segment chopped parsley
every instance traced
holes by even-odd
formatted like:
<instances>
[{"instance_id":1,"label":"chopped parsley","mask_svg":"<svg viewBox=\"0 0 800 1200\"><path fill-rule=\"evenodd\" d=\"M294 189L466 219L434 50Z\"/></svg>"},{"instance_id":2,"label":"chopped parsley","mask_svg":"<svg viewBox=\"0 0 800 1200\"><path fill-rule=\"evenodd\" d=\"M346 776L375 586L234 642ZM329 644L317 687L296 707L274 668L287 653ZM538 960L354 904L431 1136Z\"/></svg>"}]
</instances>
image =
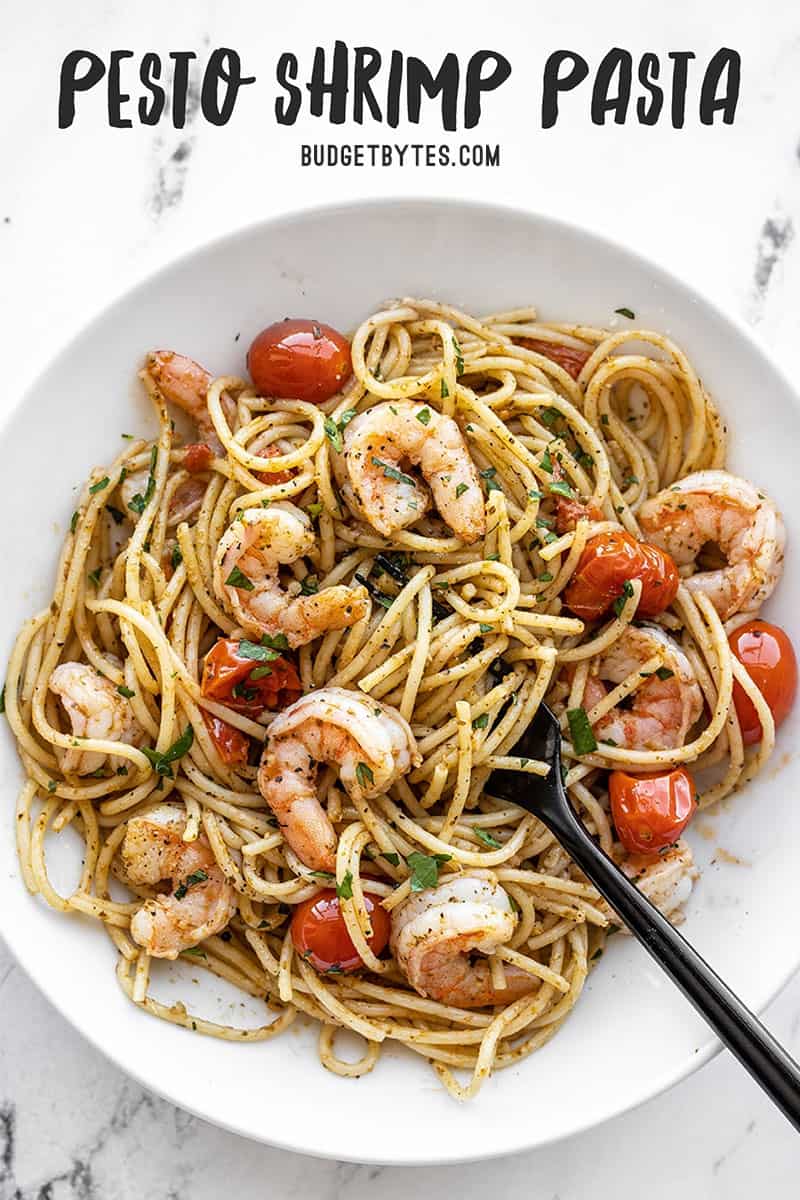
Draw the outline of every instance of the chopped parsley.
<instances>
[{"instance_id":1,"label":"chopped parsley","mask_svg":"<svg viewBox=\"0 0 800 1200\"><path fill-rule=\"evenodd\" d=\"M614 310L616 314L626 317L627 319L634 320L635 318L635 313L628 307L621 307Z\"/></svg>"},{"instance_id":2,"label":"chopped parsley","mask_svg":"<svg viewBox=\"0 0 800 1200\"><path fill-rule=\"evenodd\" d=\"M486 713L481 714L472 721L472 729L486 729L489 722L489 714Z\"/></svg>"},{"instance_id":3,"label":"chopped parsley","mask_svg":"<svg viewBox=\"0 0 800 1200\"><path fill-rule=\"evenodd\" d=\"M484 623L480 623L479 628L481 633L489 633L493 631L493 626L489 624Z\"/></svg>"},{"instance_id":4,"label":"chopped parsley","mask_svg":"<svg viewBox=\"0 0 800 1200\"><path fill-rule=\"evenodd\" d=\"M501 843L489 832L479 827L475 827L473 831L476 837L487 846L494 849L501 847Z\"/></svg>"},{"instance_id":5,"label":"chopped parsley","mask_svg":"<svg viewBox=\"0 0 800 1200\"><path fill-rule=\"evenodd\" d=\"M225 581L225 585L230 586L249 591L254 589L255 584L240 570L238 566L234 566L229 575Z\"/></svg>"},{"instance_id":6,"label":"chopped parsley","mask_svg":"<svg viewBox=\"0 0 800 1200\"><path fill-rule=\"evenodd\" d=\"M634 593L633 585L630 580L626 580L623 584L622 591L613 604L613 610L617 617L621 615L626 602Z\"/></svg>"},{"instance_id":7,"label":"chopped parsley","mask_svg":"<svg viewBox=\"0 0 800 1200\"><path fill-rule=\"evenodd\" d=\"M318 517L324 508L320 502L314 502L306 506L306 511L312 519Z\"/></svg>"},{"instance_id":8,"label":"chopped parsley","mask_svg":"<svg viewBox=\"0 0 800 1200\"><path fill-rule=\"evenodd\" d=\"M128 506L131 510L141 515L149 503L155 491L155 470L158 454L158 448L155 444L151 450L150 464L148 480L144 495L138 493L129 501ZM120 477L119 484L126 476L127 472L124 467Z\"/></svg>"},{"instance_id":9,"label":"chopped parsley","mask_svg":"<svg viewBox=\"0 0 800 1200\"><path fill-rule=\"evenodd\" d=\"M412 486L416 486L415 480L402 472L397 468L373 456L371 459L372 464L382 468L385 477Z\"/></svg>"},{"instance_id":10,"label":"chopped parsley","mask_svg":"<svg viewBox=\"0 0 800 1200\"><path fill-rule=\"evenodd\" d=\"M359 785L362 789L366 787L374 784L374 775L372 770L365 762L358 762L356 769L356 777Z\"/></svg>"},{"instance_id":11,"label":"chopped parsley","mask_svg":"<svg viewBox=\"0 0 800 1200\"><path fill-rule=\"evenodd\" d=\"M427 407L425 407L415 414L417 420L426 427L430 422L431 416L431 410Z\"/></svg>"},{"instance_id":12,"label":"chopped parsley","mask_svg":"<svg viewBox=\"0 0 800 1200\"><path fill-rule=\"evenodd\" d=\"M98 567L94 570L88 574L88 578L96 587L99 586L101 573L101 568Z\"/></svg>"},{"instance_id":13,"label":"chopped parsley","mask_svg":"<svg viewBox=\"0 0 800 1200\"><path fill-rule=\"evenodd\" d=\"M107 487L110 481L109 477L105 476L94 484L89 489L89 493L93 495Z\"/></svg>"},{"instance_id":14,"label":"chopped parsley","mask_svg":"<svg viewBox=\"0 0 800 1200\"><path fill-rule=\"evenodd\" d=\"M394 852L388 852L380 851L379 853L382 858L391 865L396 867L399 866L400 858L398 854Z\"/></svg>"},{"instance_id":15,"label":"chopped parsley","mask_svg":"<svg viewBox=\"0 0 800 1200\"><path fill-rule=\"evenodd\" d=\"M549 488L550 493L560 495L571 499L575 496L572 487L566 480L550 481Z\"/></svg>"},{"instance_id":16,"label":"chopped parsley","mask_svg":"<svg viewBox=\"0 0 800 1200\"><path fill-rule=\"evenodd\" d=\"M319 590L319 583L317 574L307 574L301 582L301 588L300 590L302 595L311 595L316 594Z\"/></svg>"},{"instance_id":17,"label":"chopped parsley","mask_svg":"<svg viewBox=\"0 0 800 1200\"><path fill-rule=\"evenodd\" d=\"M657 669L655 673L660 680L664 681L674 676L674 672L669 668L662 666Z\"/></svg>"},{"instance_id":18,"label":"chopped parsley","mask_svg":"<svg viewBox=\"0 0 800 1200\"><path fill-rule=\"evenodd\" d=\"M406 861L411 871L410 882L412 892L418 892L437 885L439 877L439 870L442 864L451 860L451 855L440 854L428 855L415 851L407 856Z\"/></svg>"},{"instance_id":19,"label":"chopped parsley","mask_svg":"<svg viewBox=\"0 0 800 1200\"><path fill-rule=\"evenodd\" d=\"M336 889L337 897L341 899L351 899L353 894L353 887L352 889L353 879L352 872L348 870L344 876L341 883L337 884Z\"/></svg>"},{"instance_id":20,"label":"chopped parsley","mask_svg":"<svg viewBox=\"0 0 800 1200\"><path fill-rule=\"evenodd\" d=\"M487 493L497 490L502 491L500 484L496 480L496 474L497 472L495 467L490 467L480 472L480 477L485 480Z\"/></svg>"},{"instance_id":21,"label":"chopped parsley","mask_svg":"<svg viewBox=\"0 0 800 1200\"><path fill-rule=\"evenodd\" d=\"M441 388L440 390L441 398L445 399L449 397L449 389L445 379L442 377L441 384Z\"/></svg>"},{"instance_id":22,"label":"chopped parsley","mask_svg":"<svg viewBox=\"0 0 800 1200\"><path fill-rule=\"evenodd\" d=\"M464 370L464 362L463 353L459 343L454 335L452 340L455 353L455 362L457 375L463 374Z\"/></svg>"},{"instance_id":23,"label":"chopped parsley","mask_svg":"<svg viewBox=\"0 0 800 1200\"><path fill-rule=\"evenodd\" d=\"M548 429L552 429L558 420L563 416L556 408L549 407L542 410L539 415L541 421Z\"/></svg>"},{"instance_id":24,"label":"chopped parsley","mask_svg":"<svg viewBox=\"0 0 800 1200\"><path fill-rule=\"evenodd\" d=\"M335 451L341 453L343 449L343 431L356 414L356 409L348 409L342 415L338 423L334 421L331 417L326 417L324 423L325 432Z\"/></svg>"},{"instance_id":25,"label":"chopped parsley","mask_svg":"<svg viewBox=\"0 0 800 1200\"><path fill-rule=\"evenodd\" d=\"M191 887L207 881L209 877L203 869L198 870L188 875L184 881L176 890L174 894L175 898L179 900L183 899Z\"/></svg>"},{"instance_id":26,"label":"chopped parsley","mask_svg":"<svg viewBox=\"0 0 800 1200\"><path fill-rule=\"evenodd\" d=\"M460 483L456 486L455 493L457 499L468 490L468 485L465 483Z\"/></svg>"},{"instance_id":27,"label":"chopped parsley","mask_svg":"<svg viewBox=\"0 0 800 1200\"><path fill-rule=\"evenodd\" d=\"M267 665L259 665L250 672L249 678L254 681L271 675L273 670Z\"/></svg>"},{"instance_id":28,"label":"chopped parsley","mask_svg":"<svg viewBox=\"0 0 800 1200\"><path fill-rule=\"evenodd\" d=\"M545 449L542 459L541 458L540 465L543 470L549 474L553 474L553 467L549 447Z\"/></svg>"},{"instance_id":29,"label":"chopped parsley","mask_svg":"<svg viewBox=\"0 0 800 1200\"><path fill-rule=\"evenodd\" d=\"M275 661L280 656L277 650L270 648L265 645L257 644L245 639L239 641L238 652L240 657L257 661L263 663L267 663Z\"/></svg>"},{"instance_id":30,"label":"chopped parsley","mask_svg":"<svg viewBox=\"0 0 800 1200\"><path fill-rule=\"evenodd\" d=\"M135 692L124 685L119 685L116 690L123 697L127 699L132 698L135 694Z\"/></svg>"},{"instance_id":31,"label":"chopped parsley","mask_svg":"<svg viewBox=\"0 0 800 1200\"><path fill-rule=\"evenodd\" d=\"M528 497L532 500L541 500L545 497L543 493L537 489L529 489L528 493Z\"/></svg>"},{"instance_id":32,"label":"chopped parsley","mask_svg":"<svg viewBox=\"0 0 800 1200\"><path fill-rule=\"evenodd\" d=\"M156 773L163 777L174 778L171 764L183 757L191 747L194 739L193 727L189 724L183 734L163 754L149 747L142 747L142 751L151 763Z\"/></svg>"},{"instance_id":33,"label":"chopped parsley","mask_svg":"<svg viewBox=\"0 0 800 1200\"><path fill-rule=\"evenodd\" d=\"M538 576L538 582L545 583L549 583L553 581L554 577L551 572L544 572Z\"/></svg>"},{"instance_id":34,"label":"chopped parsley","mask_svg":"<svg viewBox=\"0 0 800 1200\"><path fill-rule=\"evenodd\" d=\"M567 716L574 749L577 755L584 755L592 753L597 750L597 743L585 709L581 707L567 710Z\"/></svg>"},{"instance_id":35,"label":"chopped parsley","mask_svg":"<svg viewBox=\"0 0 800 1200\"><path fill-rule=\"evenodd\" d=\"M179 545L176 543L172 549L171 560L171 565L174 572L184 559Z\"/></svg>"},{"instance_id":36,"label":"chopped parsley","mask_svg":"<svg viewBox=\"0 0 800 1200\"><path fill-rule=\"evenodd\" d=\"M499 561L500 557L500 553L494 553L485 556L485 561Z\"/></svg>"},{"instance_id":37,"label":"chopped parsley","mask_svg":"<svg viewBox=\"0 0 800 1200\"><path fill-rule=\"evenodd\" d=\"M70 531L74 534L78 523L79 517L79 512L76 510L72 515L70 523Z\"/></svg>"}]
</instances>

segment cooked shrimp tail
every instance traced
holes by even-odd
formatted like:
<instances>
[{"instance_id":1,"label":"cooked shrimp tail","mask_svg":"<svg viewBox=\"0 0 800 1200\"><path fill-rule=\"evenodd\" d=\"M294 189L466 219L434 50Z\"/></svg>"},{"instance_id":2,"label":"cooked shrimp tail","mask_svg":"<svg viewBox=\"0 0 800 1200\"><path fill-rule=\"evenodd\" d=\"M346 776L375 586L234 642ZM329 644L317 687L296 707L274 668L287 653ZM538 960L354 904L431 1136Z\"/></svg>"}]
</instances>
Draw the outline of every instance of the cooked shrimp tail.
<instances>
[{"instance_id":1,"label":"cooked shrimp tail","mask_svg":"<svg viewBox=\"0 0 800 1200\"><path fill-rule=\"evenodd\" d=\"M130 745L138 745L142 737L142 732L127 698L122 695L110 680L86 664L66 661L55 668L48 684L49 690L58 697L70 721L73 735L77 738L124 742ZM123 758L103 753L70 748L66 750L58 749L59 765L64 773L82 776L94 773L106 765L116 767L125 764Z\"/></svg>"}]
</instances>

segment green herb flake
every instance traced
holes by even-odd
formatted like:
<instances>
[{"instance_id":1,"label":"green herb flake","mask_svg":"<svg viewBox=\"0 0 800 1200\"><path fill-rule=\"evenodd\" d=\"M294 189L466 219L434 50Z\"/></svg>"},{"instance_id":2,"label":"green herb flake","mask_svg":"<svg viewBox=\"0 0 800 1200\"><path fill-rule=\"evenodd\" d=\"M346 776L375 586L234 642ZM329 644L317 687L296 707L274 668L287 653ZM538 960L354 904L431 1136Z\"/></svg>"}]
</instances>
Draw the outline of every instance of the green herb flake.
<instances>
[{"instance_id":1,"label":"green herb flake","mask_svg":"<svg viewBox=\"0 0 800 1200\"><path fill-rule=\"evenodd\" d=\"M88 574L88 578L95 586L95 587L99 586L101 574L101 568L98 567L94 570Z\"/></svg>"},{"instance_id":2,"label":"green herb flake","mask_svg":"<svg viewBox=\"0 0 800 1200\"><path fill-rule=\"evenodd\" d=\"M424 407L415 414L418 421L424 426L428 426L431 418L431 412L428 407Z\"/></svg>"},{"instance_id":3,"label":"green herb flake","mask_svg":"<svg viewBox=\"0 0 800 1200\"><path fill-rule=\"evenodd\" d=\"M363 789L374 784L374 775L372 770L365 762L358 762L356 769L356 776L359 787Z\"/></svg>"},{"instance_id":4,"label":"green herb flake","mask_svg":"<svg viewBox=\"0 0 800 1200\"><path fill-rule=\"evenodd\" d=\"M489 848L496 849L501 847L501 842L496 839L491 833L479 827L476 827L472 830L477 838Z\"/></svg>"},{"instance_id":5,"label":"green herb flake","mask_svg":"<svg viewBox=\"0 0 800 1200\"><path fill-rule=\"evenodd\" d=\"M481 633L489 633L493 632L493 626L489 624L484 623L480 623L479 628Z\"/></svg>"},{"instance_id":6,"label":"green herb flake","mask_svg":"<svg viewBox=\"0 0 800 1200\"><path fill-rule=\"evenodd\" d=\"M184 559L179 545L176 543L172 550L171 559L171 565L174 572Z\"/></svg>"},{"instance_id":7,"label":"green herb flake","mask_svg":"<svg viewBox=\"0 0 800 1200\"><path fill-rule=\"evenodd\" d=\"M485 480L487 493L494 491L502 491L501 485L496 480L496 475L497 471L495 467L490 467L480 472L480 477Z\"/></svg>"},{"instance_id":8,"label":"green herb flake","mask_svg":"<svg viewBox=\"0 0 800 1200\"><path fill-rule=\"evenodd\" d=\"M533 500L540 501L544 498L544 493L536 489L529 489L528 494L529 499Z\"/></svg>"},{"instance_id":9,"label":"green herb flake","mask_svg":"<svg viewBox=\"0 0 800 1200\"><path fill-rule=\"evenodd\" d=\"M79 512L76 510L72 515L70 523L70 530L72 534L74 534L78 523L79 517Z\"/></svg>"},{"instance_id":10,"label":"green herb flake","mask_svg":"<svg viewBox=\"0 0 800 1200\"><path fill-rule=\"evenodd\" d=\"M252 670L249 675L249 679L255 681L262 678L270 676L272 673L272 669L266 665L259 665Z\"/></svg>"},{"instance_id":11,"label":"green herb flake","mask_svg":"<svg viewBox=\"0 0 800 1200\"><path fill-rule=\"evenodd\" d=\"M549 583L553 581L554 577L550 572L544 572L538 576L538 582L545 583Z\"/></svg>"},{"instance_id":12,"label":"green herb flake","mask_svg":"<svg viewBox=\"0 0 800 1200\"><path fill-rule=\"evenodd\" d=\"M463 353L459 343L455 336L452 337L453 348L454 346L456 371L457 375L463 374L464 370L464 362Z\"/></svg>"},{"instance_id":13,"label":"green herb flake","mask_svg":"<svg viewBox=\"0 0 800 1200\"><path fill-rule=\"evenodd\" d=\"M4 684L0 693L0 715L5 714L6 710L6 685Z\"/></svg>"},{"instance_id":14,"label":"green herb flake","mask_svg":"<svg viewBox=\"0 0 800 1200\"><path fill-rule=\"evenodd\" d=\"M239 656L243 658L263 663L267 663L275 661L279 656L278 651L256 643L244 639L239 642L238 651Z\"/></svg>"},{"instance_id":15,"label":"green herb flake","mask_svg":"<svg viewBox=\"0 0 800 1200\"><path fill-rule=\"evenodd\" d=\"M553 474L553 467L549 447L545 449L545 450L540 463L542 470L549 474Z\"/></svg>"},{"instance_id":16,"label":"green herb flake","mask_svg":"<svg viewBox=\"0 0 800 1200\"><path fill-rule=\"evenodd\" d=\"M182 951L183 954L195 957L207 957L205 952L200 946L188 947Z\"/></svg>"},{"instance_id":17,"label":"green herb flake","mask_svg":"<svg viewBox=\"0 0 800 1200\"><path fill-rule=\"evenodd\" d=\"M442 377L441 384L441 388L440 390L441 398L444 399L448 398L450 394L448 386L446 380Z\"/></svg>"},{"instance_id":18,"label":"green herb flake","mask_svg":"<svg viewBox=\"0 0 800 1200\"><path fill-rule=\"evenodd\" d=\"M486 713L481 714L472 721L472 729L486 729L489 722L489 714Z\"/></svg>"},{"instance_id":19,"label":"green herb flake","mask_svg":"<svg viewBox=\"0 0 800 1200\"><path fill-rule=\"evenodd\" d=\"M175 898L179 900L183 899L191 887L207 881L209 877L203 869L198 870L188 875L184 881L176 890L174 894Z\"/></svg>"},{"instance_id":20,"label":"green herb flake","mask_svg":"<svg viewBox=\"0 0 800 1200\"><path fill-rule=\"evenodd\" d=\"M567 710L568 723L575 753L580 756L590 754L597 750L597 743L585 709L581 707Z\"/></svg>"},{"instance_id":21,"label":"green herb flake","mask_svg":"<svg viewBox=\"0 0 800 1200\"><path fill-rule=\"evenodd\" d=\"M570 499L574 498L574 493L570 484L564 480L553 481L549 485L549 493L563 496Z\"/></svg>"},{"instance_id":22,"label":"green herb flake","mask_svg":"<svg viewBox=\"0 0 800 1200\"><path fill-rule=\"evenodd\" d=\"M660 680L664 681L674 676L674 672L668 668L663 666L656 669L656 674Z\"/></svg>"},{"instance_id":23,"label":"green herb flake","mask_svg":"<svg viewBox=\"0 0 800 1200\"><path fill-rule=\"evenodd\" d=\"M118 694L127 699L132 698L136 693L125 685L119 685L116 690L117 690Z\"/></svg>"},{"instance_id":24,"label":"green herb flake","mask_svg":"<svg viewBox=\"0 0 800 1200\"><path fill-rule=\"evenodd\" d=\"M301 588L300 590L302 595L312 595L318 593L319 589L319 583L317 574L307 574L301 582Z\"/></svg>"},{"instance_id":25,"label":"green herb flake","mask_svg":"<svg viewBox=\"0 0 800 1200\"><path fill-rule=\"evenodd\" d=\"M615 600L612 607L616 616L619 617L623 610L626 602L634 593L633 585L630 580L626 580L623 585L621 594Z\"/></svg>"},{"instance_id":26,"label":"green herb flake","mask_svg":"<svg viewBox=\"0 0 800 1200\"><path fill-rule=\"evenodd\" d=\"M289 649L288 639L284 633L279 633L274 635L264 634L261 639L261 645L268 648L281 651Z\"/></svg>"},{"instance_id":27,"label":"green herb flake","mask_svg":"<svg viewBox=\"0 0 800 1200\"><path fill-rule=\"evenodd\" d=\"M353 894L353 879L352 872L348 870L344 876L341 882L336 885L336 894L339 899L351 899Z\"/></svg>"},{"instance_id":28,"label":"green herb flake","mask_svg":"<svg viewBox=\"0 0 800 1200\"><path fill-rule=\"evenodd\" d=\"M635 313L628 307L621 307L614 310L615 313L624 317L630 320L635 320Z\"/></svg>"},{"instance_id":29,"label":"green herb flake","mask_svg":"<svg viewBox=\"0 0 800 1200\"><path fill-rule=\"evenodd\" d=\"M330 417L326 417L324 421L324 428L326 436L337 453L341 453L343 449L342 431L335 421Z\"/></svg>"},{"instance_id":30,"label":"green herb flake","mask_svg":"<svg viewBox=\"0 0 800 1200\"><path fill-rule=\"evenodd\" d=\"M485 561L499 561L500 557L499 553L494 553L485 556Z\"/></svg>"},{"instance_id":31,"label":"green herb flake","mask_svg":"<svg viewBox=\"0 0 800 1200\"><path fill-rule=\"evenodd\" d=\"M436 886L438 882L440 866L452 859L450 855L439 854L429 855L414 851L406 857L406 862L411 871L410 884L412 892L418 892Z\"/></svg>"},{"instance_id":32,"label":"green herb flake","mask_svg":"<svg viewBox=\"0 0 800 1200\"><path fill-rule=\"evenodd\" d=\"M254 590L254 583L240 570L238 566L234 566L229 575L225 581L225 586L230 586L249 591Z\"/></svg>"},{"instance_id":33,"label":"green herb flake","mask_svg":"<svg viewBox=\"0 0 800 1200\"><path fill-rule=\"evenodd\" d=\"M541 421L548 429L552 429L558 420L562 419L562 414L555 408L549 407L540 411L539 416Z\"/></svg>"},{"instance_id":34,"label":"green herb flake","mask_svg":"<svg viewBox=\"0 0 800 1200\"><path fill-rule=\"evenodd\" d=\"M323 505L319 502L314 502L306 506L306 511L311 518L313 519L317 517L323 512Z\"/></svg>"},{"instance_id":35,"label":"green herb flake","mask_svg":"<svg viewBox=\"0 0 800 1200\"><path fill-rule=\"evenodd\" d=\"M391 865L395 867L399 866L400 858L398 854L394 852L386 852L380 851L380 856Z\"/></svg>"},{"instance_id":36,"label":"green herb flake","mask_svg":"<svg viewBox=\"0 0 800 1200\"><path fill-rule=\"evenodd\" d=\"M459 483L456 487L455 492L456 498L460 498L468 489L468 485L465 483Z\"/></svg>"},{"instance_id":37,"label":"green herb flake","mask_svg":"<svg viewBox=\"0 0 800 1200\"><path fill-rule=\"evenodd\" d=\"M385 477L410 486L415 487L416 483L413 478L405 474L395 467L373 456L371 459L372 464L382 468Z\"/></svg>"},{"instance_id":38,"label":"green herb flake","mask_svg":"<svg viewBox=\"0 0 800 1200\"><path fill-rule=\"evenodd\" d=\"M107 487L110 481L109 476L105 476L100 480L98 481L89 488L89 493L93 495L96 494Z\"/></svg>"},{"instance_id":39,"label":"green herb flake","mask_svg":"<svg viewBox=\"0 0 800 1200\"><path fill-rule=\"evenodd\" d=\"M56 780L48 780L48 793L52 794L56 791L57 785Z\"/></svg>"},{"instance_id":40,"label":"green herb flake","mask_svg":"<svg viewBox=\"0 0 800 1200\"><path fill-rule=\"evenodd\" d=\"M163 754L150 747L142 747L142 751L151 763L156 773L161 776L169 778L174 778L171 765L185 755L192 746L194 738L193 726L189 725L181 736Z\"/></svg>"}]
</instances>

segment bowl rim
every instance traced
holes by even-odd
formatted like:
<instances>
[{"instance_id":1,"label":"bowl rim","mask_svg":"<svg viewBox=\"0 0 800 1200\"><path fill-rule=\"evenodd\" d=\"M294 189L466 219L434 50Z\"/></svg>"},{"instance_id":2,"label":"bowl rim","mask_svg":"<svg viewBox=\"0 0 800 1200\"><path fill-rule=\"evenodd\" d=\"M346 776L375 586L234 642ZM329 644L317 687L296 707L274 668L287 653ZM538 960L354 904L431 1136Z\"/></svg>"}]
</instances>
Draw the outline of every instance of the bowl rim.
<instances>
[{"instance_id":1,"label":"bowl rim","mask_svg":"<svg viewBox=\"0 0 800 1200\"><path fill-rule=\"evenodd\" d=\"M766 360L800 410L800 395L784 367L776 361L760 337L740 316L709 297L668 268L591 226L518 205L466 199L458 195L399 195L359 198L327 204L296 207L201 240L114 291L110 299L93 310L88 319L68 331L40 368L20 390L18 400L8 409L0 423L0 440L54 364L99 325L160 281L204 254L223 251L277 227L298 226L366 210L409 209L424 217L426 212L438 215L454 207L478 217L506 216L553 229L570 236L588 239L610 252L624 256L656 280L682 293L688 303L705 307L747 345L754 354ZM490 1160L531 1151L564 1141L608 1122L653 1099L690 1076L717 1055L724 1047L711 1031L689 1056L642 1089L613 1104L599 1120L590 1115L562 1132L550 1134L533 1144L519 1137L496 1148L474 1153L459 1151L391 1158L366 1155L334 1154L308 1146L303 1140L260 1136L188 1103L166 1086L156 1085L119 1058L113 1047L60 1008L54 980L24 951L28 944L0 924L0 933L15 961L61 1017L119 1070L142 1086L177 1107L228 1132L277 1149L321 1159L371 1165L403 1166L450 1165ZM754 1011L761 1014L800 969L800 955L754 1002Z\"/></svg>"}]
</instances>

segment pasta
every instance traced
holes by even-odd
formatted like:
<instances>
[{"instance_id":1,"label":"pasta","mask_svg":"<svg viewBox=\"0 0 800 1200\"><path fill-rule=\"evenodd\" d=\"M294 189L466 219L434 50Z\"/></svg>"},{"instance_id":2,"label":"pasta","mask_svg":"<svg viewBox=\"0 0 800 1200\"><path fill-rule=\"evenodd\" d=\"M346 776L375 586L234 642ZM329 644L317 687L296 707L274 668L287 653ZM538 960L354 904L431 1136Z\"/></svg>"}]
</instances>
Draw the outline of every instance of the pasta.
<instances>
[{"instance_id":1,"label":"pasta","mask_svg":"<svg viewBox=\"0 0 800 1200\"><path fill-rule=\"evenodd\" d=\"M649 772L689 764L703 775L699 806L712 805L760 771L774 747L774 714L730 648L728 633L767 595L769 567L730 616L697 577L722 569L696 553L676 567L674 599L642 626L648 578L632 576L595 620L577 615L568 598L589 551L604 536L658 539L656 512L648 534L641 523L659 497L688 477L725 470L725 427L688 358L668 337L647 330L542 322L531 307L476 318L442 302L404 298L369 316L351 337L352 373L325 403L262 396L246 379L227 376L211 380L196 442L187 446L174 431L167 387L152 363L141 375L158 419L157 437L126 439L115 459L87 479L58 562L52 604L24 624L9 663L4 704L26 775L15 814L22 882L54 908L100 920L118 952L118 982L129 999L155 1016L206 1035L242 1042L271 1039L302 1014L319 1023L319 1056L326 1069L350 1078L374 1069L384 1041L398 1041L427 1060L453 1097L471 1098L493 1070L515 1063L547 1042L568 1016L617 919L538 820L483 790L493 769L548 770L511 752L544 699L561 719L568 794L599 844L674 917L695 873L685 841L639 855L622 845L609 808L609 772ZM410 733L408 760L382 791L363 761L351 786L336 750L312 783L334 835L330 871L313 867L277 816L283 777L275 767L267 791L258 765L265 738L274 755L298 696L351 695L352 721L374 719ZM387 924L434 889L467 878L480 895L506 893L511 934L487 955L492 1004L462 1005L413 986L398 956L372 947L379 908ZM224 924L178 952L266 1004L264 1024L255 1030L221 1025L150 994L151 955L135 923L169 892L181 902L227 888ZM392 425L406 418L427 447L457 431L468 453L463 482L425 463L396 468L372 448L359 476L353 449L370 413ZM292 917L324 889L331 889L361 969L317 969L293 940ZM201 854L194 865L146 879L130 869L129 823L166 805L179 821L176 855ZM85 840L84 863L72 894L60 896L47 875L46 844L70 826ZM224 639L237 640L250 674L225 697L209 688L210 652ZM262 592L244 567L274 550L288 520L303 553L279 560ZM420 514L385 533L371 491L390 487ZM733 701L734 682L756 709L761 741L748 751ZM336 1052L340 1028L361 1035L364 1055L354 1063ZM258 522L269 523L262 549L241 549ZM269 600L274 633L259 640L257 627ZM662 707L645 711L647 690L659 686ZM480 522L479 532L455 533L461 519ZM124 882L128 899L113 899L113 879ZM522 977L524 991L512 999L509 983Z\"/></svg>"}]
</instances>

